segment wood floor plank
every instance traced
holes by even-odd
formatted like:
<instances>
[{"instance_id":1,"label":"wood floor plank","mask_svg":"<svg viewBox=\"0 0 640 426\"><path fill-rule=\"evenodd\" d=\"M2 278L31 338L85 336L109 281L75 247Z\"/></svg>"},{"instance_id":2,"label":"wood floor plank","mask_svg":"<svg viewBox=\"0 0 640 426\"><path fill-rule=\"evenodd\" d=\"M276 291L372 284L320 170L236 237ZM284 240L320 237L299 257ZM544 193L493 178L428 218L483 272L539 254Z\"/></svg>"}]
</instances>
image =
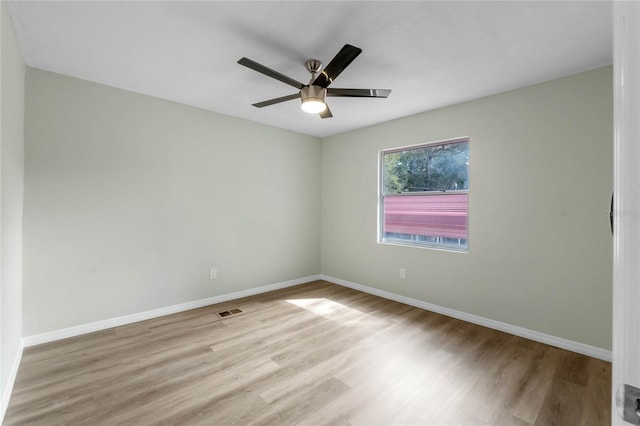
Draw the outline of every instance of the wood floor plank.
<instances>
[{"instance_id":1,"label":"wood floor plank","mask_svg":"<svg viewBox=\"0 0 640 426\"><path fill-rule=\"evenodd\" d=\"M610 396L611 364L600 362L594 359L589 359L588 369L589 373L588 383L586 387L585 398L582 408L581 426L593 426L609 424L610 420L610 401L606 401Z\"/></svg>"},{"instance_id":2,"label":"wood floor plank","mask_svg":"<svg viewBox=\"0 0 640 426\"><path fill-rule=\"evenodd\" d=\"M37 346L25 349L4 425L284 425L293 424L326 425L563 425L593 426L609 423L611 364L322 281L315 282ZM222 318L216 313L238 307L243 312Z\"/></svg>"},{"instance_id":3,"label":"wood floor plank","mask_svg":"<svg viewBox=\"0 0 640 426\"><path fill-rule=\"evenodd\" d=\"M283 400L279 400L277 404L271 404L275 411L267 416L259 418L249 424L267 426L285 424L293 424L297 423L306 416L316 411L321 408L329 402L337 398L342 394L348 391L349 387L339 380L332 377L301 393L291 393L291 397Z\"/></svg>"},{"instance_id":4,"label":"wood floor plank","mask_svg":"<svg viewBox=\"0 0 640 426\"><path fill-rule=\"evenodd\" d=\"M535 424L537 418L545 398L548 392L557 369L560 365L564 355L562 350L560 349L541 344L535 350L534 355L520 387L514 394L514 402L509 410L510 414L519 419L530 424Z\"/></svg>"},{"instance_id":5,"label":"wood floor plank","mask_svg":"<svg viewBox=\"0 0 640 426\"><path fill-rule=\"evenodd\" d=\"M500 360L496 360L494 368L487 371L470 391L467 398L468 402L467 407L469 415L485 423L496 423L495 418L500 417L501 408L504 412L517 388L518 384L525 373L531 361L532 355L529 350L517 345L509 345Z\"/></svg>"},{"instance_id":6,"label":"wood floor plank","mask_svg":"<svg viewBox=\"0 0 640 426\"><path fill-rule=\"evenodd\" d=\"M568 353L564 358L562 365L558 368L558 378L584 387L587 385L589 377L589 372L588 367L590 358L584 355L573 353Z\"/></svg>"},{"instance_id":7,"label":"wood floor plank","mask_svg":"<svg viewBox=\"0 0 640 426\"><path fill-rule=\"evenodd\" d=\"M535 424L549 426L576 426L580 424L582 420L582 406L577 406L576 401L584 401L585 388L582 386L563 379L554 380L545 400Z\"/></svg>"}]
</instances>

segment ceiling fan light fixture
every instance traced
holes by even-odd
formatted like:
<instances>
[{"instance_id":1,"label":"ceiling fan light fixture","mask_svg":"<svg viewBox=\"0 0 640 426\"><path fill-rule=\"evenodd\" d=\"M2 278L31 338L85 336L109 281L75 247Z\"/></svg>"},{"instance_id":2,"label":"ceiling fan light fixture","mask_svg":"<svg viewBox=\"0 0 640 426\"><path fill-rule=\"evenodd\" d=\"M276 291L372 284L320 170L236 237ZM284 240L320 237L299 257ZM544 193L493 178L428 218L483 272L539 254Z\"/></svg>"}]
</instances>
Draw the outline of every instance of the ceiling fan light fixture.
<instances>
[{"instance_id":1,"label":"ceiling fan light fixture","mask_svg":"<svg viewBox=\"0 0 640 426\"><path fill-rule=\"evenodd\" d=\"M239 64L298 89L296 93L251 104L257 108L261 108L295 99L301 99L301 109L307 113L318 114L321 119L331 118L333 115L325 101L326 96L339 97L372 98L386 98L392 90L381 89L328 88L334 81L351 63L363 50L346 43L324 69L321 61L314 59L306 61L305 66L311 75L310 82L306 85L292 78L245 57L238 60Z\"/></svg>"},{"instance_id":2,"label":"ceiling fan light fixture","mask_svg":"<svg viewBox=\"0 0 640 426\"><path fill-rule=\"evenodd\" d=\"M309 85L302 88L301 91L301 108L304 112L315 114L323 112L326 108L325 98L326 94L326 89L320 86Z\"/></svg>"},{"instance_id":3,"label":"ceiling fan light fixture","mask_svg":"<svg viewBox=\"0 0 640 426\"><path fill-rule=\"evenodd\" d=\"M304 111L308 113L315 114L322 112L326 109L326 104L322 100L316 99L308 99L302 101L301 108Z\"/></svg>"}]
</instances>

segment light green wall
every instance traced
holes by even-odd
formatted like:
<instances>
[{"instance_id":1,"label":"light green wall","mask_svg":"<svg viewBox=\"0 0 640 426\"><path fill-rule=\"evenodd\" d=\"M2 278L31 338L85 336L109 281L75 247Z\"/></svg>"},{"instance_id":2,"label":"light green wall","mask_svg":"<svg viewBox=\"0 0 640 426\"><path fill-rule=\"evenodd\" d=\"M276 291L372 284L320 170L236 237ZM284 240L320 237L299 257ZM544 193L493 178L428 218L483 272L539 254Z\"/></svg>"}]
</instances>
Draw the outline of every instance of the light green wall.
<instances>
[{"instance_id":1,"label":"light green wall","mask_svg":"<svg viewBox=\"0 0 640 426\"><path fill-rule=\"evenodd\" d=\"M0 129L0 180L1 184L0 201L0 235L1 245L0 268L0 310L1 314L0 327L1 338L0 363L0 390L4 399L9 397L5 394L9 385L10 374L15 363L21 346L22 330L22 238L24 162L24 113L25 67L15 34L6 1L1 1L0 5L1 25L1 79L0 88L1 108Z\"/></svg>"},{"instance_id":2,"label":"light green wall","mask_svg":"<svg viewBox=\"0 0 640 426\"><path fill-rule=\"evenodd\" d=\"M24 332L26 336L313 275L320 273L319 235L320 225L320 139L39 70L27 68L26 145ZM209 280L209 268L217 267L219 279Z\"/></svg>"},{"instance_id":3,"label":"light green wall","mask_svg":"<svg viewBox=\"0 0 640 426\"><path fill-rule=\"evenodd\" d=\"M612 152L612 69L607 67L323 139L322 151L322 274L388 291L450 308L606 349L611 349L612 240L607 215L611 195L613 167ZM451 138L470 136L469 254L377 244L376 239L378 150ZM406 268L406 280L399 279L399 268Z\"/></svg>"},{"instance_id":4,"label":"light green wall","mask_svg":"<svg viewBox=\"0 0 640 426\"><path fill-rule=\"evenodd\" d=\"M611 242L607 213L612 184L612 69L608 67L319 140L315 138L34 69L27 69L24 330L26 336L316 274L324 274L605 349L611 348ZM376 243L378 150L461 136L471 137L469 254L384 245ZM208 269L217 266L221 278L209 281ZM407 279L398 279L398 268L406 268Z\"/></svg>"}]
</instances>

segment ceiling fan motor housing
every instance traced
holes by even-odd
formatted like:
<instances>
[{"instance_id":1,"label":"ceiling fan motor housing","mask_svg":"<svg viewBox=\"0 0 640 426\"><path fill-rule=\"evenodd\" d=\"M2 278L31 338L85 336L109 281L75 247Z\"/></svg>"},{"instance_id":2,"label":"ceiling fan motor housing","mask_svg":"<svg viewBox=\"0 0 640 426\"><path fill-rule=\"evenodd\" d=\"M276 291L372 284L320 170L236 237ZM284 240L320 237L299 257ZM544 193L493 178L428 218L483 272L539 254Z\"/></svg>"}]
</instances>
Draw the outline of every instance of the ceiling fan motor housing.
<instances>
[{"instance_id":1,"label":"ceiling fan motor housing","mask_svg":"<svg viewBox=\"0 0 640 426\"><path fill-rule=\"evenodd\" d=\"M303 86L300 93L302 102L303 103L314 100L319 102L323 102L326 96L327 90L321 86L313 85Z\"/></svg>"}]
</instances>

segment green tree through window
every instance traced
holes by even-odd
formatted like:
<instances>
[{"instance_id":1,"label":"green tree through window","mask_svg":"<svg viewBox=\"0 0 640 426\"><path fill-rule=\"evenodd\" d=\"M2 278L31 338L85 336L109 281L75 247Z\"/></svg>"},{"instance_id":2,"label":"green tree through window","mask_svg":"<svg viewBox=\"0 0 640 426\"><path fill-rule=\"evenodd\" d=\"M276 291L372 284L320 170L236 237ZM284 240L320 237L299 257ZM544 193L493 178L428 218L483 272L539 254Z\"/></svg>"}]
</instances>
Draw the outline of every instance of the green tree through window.
<instances>
[{"instance_id":1,"label":"green tree through window","mask_svg":"<svg viewBox=\"0 0 640 426\"><path fill-rule=\"evenodd\" d=\"M388 194L396 193L440 191L468 190L468 142L463 142L426 146L388 153L384 153L384 192Z\"/></svg>"}]
</instances>

